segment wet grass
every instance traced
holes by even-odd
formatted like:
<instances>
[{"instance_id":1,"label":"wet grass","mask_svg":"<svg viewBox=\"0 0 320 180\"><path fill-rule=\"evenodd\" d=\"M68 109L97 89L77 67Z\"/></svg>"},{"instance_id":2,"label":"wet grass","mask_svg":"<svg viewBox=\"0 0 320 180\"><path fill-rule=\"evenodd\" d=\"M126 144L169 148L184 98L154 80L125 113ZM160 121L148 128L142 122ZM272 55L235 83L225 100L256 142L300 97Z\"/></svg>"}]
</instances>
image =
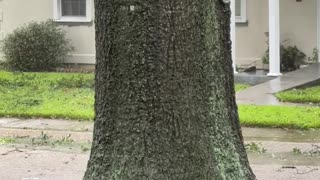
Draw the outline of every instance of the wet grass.
<instances>
[{"instance_id":1,"label":"wet grass","mask_svg":"<svg viewBox=\"0 0 320 180\"><path fill-rule=\"evenodd\" d=\"M311 87L302 89L295 89L278 93L276 96L279 100L284 102L303 103L320 103L320 86L313 86L315 87Z\"/></svg>"},{"instance_id":2,"label":"wet grass","mask_svg":"<svg viewBox=\"0 0 320 180\"><path fill-rule=\"evenodd\" d=\"M14 138L8 137L0 137L0 145L9 144L15 143L16 140Z\"/></svg>"},{"instance_id":3,"label":"wet grass","mask_svg":"<svg viewBox=\"0 0 320 180\"><path fill-rule=\"evenodd\" d=\"M291 106L266 106L244 105L239 105L239 112L241 124L245 126L266 127L270 127L293 128L303 129L316 128L320 128L320 107L305 107L297 106L299 107Z\"/></svg>"},{"instance_id":4,"label":"wet grass","mask_svg":"<svg viewBox=\"0 0 320 180\"><path fill-rule=\"evenodd\" d=\"M94 116L93 106L94 106L93 74L61 73L15 73L0 71L0 116L5 117L38 118L55 118L85 120L92 120ZM241 123L246 126L267 127L309 128L320 128L320 107L294 107L272 106L239 105L239 111ZM241 84L235 84L236 91L242 90L250 86Z\"/></svg>"},{"instance_id":5,"label":"wet grass","mask_svg":"<svg viewBox=\"0 0 320 180\"><path fill-rule=\"evenodd\" d=\"M13 73L1 71L0 74L0 116L5 117L14 117L33 118L37 117L50 118L76 119L91 120L93 117L93 105L94 101L93 80L93 74L42 73Z\"/></svg>"},{"instance_id":6,"label":"wet grass","mask_svg":"<svg viewBox=\"0 0 320 180\"><path fill-rule=\"evenodd\" d=\"M5 117L38 118L36 117L49 118L75 119L84 120L92 120L94 115L93 109L94 103L94 92L93 88L94 84L93 78L93 74L67 73L13 73L4 71L0 71L0 116ZM241 90L247 87L246 85L236 84L236 89Z\"/></svg>"},{"instance_id":7,"label":"wet grass","mask_svg":"<svg viewBox=\"0 0 320 180\"><path fill-rule=\"evenodd\" d=\"M249 87L250 87L250 85L242 84L235 84L235 91L237 92L245 89Z\"/></svg>"}]
</instances>

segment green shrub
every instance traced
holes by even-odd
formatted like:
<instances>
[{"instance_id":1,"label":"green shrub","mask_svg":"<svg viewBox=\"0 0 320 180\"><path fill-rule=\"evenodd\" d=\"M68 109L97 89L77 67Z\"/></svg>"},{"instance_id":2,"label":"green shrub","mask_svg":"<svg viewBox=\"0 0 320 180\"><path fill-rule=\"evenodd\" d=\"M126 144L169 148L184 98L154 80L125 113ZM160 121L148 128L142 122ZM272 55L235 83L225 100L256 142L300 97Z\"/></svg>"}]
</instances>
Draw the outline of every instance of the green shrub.
<instances>
[{"instance_id":1,"label":"green shrub","mask_svg":"<svg viewBox=\"0 0 320 180\"><path fill-rule=\"evenodd\" d=\"M66 39L65 32L54 24L53 20L47 20L47 21L38 23L36 22L32 22L17 29L11 34L7 35L3 41L2 48L5 60L5 67L11 70L16 71L48 71L52 70L58 66L63 62L66 57L73 49L70 42Z\"/></svg>"},{"instance_id":2,"label":"green shrub","mask_svg":"<svg viewBox=\"0 0 320 180\"><path fill-rule=\"evenodd\" d=\"M304 53L295 46L284 46L283 43L289 40L284 40L286 41L281 42L280 49L280 69L285 72L292 71L298 69L299 69L300 65L304 64L305 62L306 57L305 53ZM267 38L266 44L268 45L268 48L262 58L262 62L265 64L269 64L269 33L265 33L265 34Z\"/></svg>"},{"instance_id":3,"label":"green shrub","mask_svg":"<svg viewBox=\"0 0 320 180\"><path fill-rule=\"evenodd\" d=\"M306 55L295 46L290 46L286 47L282 45L280 47L280 67L281 71L292 71L300 68L298 67L301 65L305 62ZM264 64L269 64L269 48L265 53L262 59Z\"/></svg>"},{"instance_id":4,"label":"green shrub","mask_svg":"<svg viewBox=\"0 0 320 180\"><path fill-rule=\"evenodd\" d=\"M307 62L310 63L317 63L318 62L319 50L316 48L314 48L312 52L312 55L309 57L308 58Z\"/></svg>"}]
</instances>

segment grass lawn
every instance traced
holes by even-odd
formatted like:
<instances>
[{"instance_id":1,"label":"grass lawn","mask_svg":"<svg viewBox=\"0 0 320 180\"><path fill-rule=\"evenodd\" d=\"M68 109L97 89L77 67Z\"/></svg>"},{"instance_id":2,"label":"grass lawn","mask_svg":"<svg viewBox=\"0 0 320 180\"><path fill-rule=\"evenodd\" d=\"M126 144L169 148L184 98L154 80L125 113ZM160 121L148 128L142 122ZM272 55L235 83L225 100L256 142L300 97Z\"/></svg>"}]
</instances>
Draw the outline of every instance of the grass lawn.
<instances>
[{"instance_id":1,"label":"grass lawn","mask_svg":"<svg viewBox=\"0 0 320 180\"><path fill-rule=\"evenodd\" d=\"M316 128L320 128L320 107L306 107L298 106L300 107L290 106L266 106L244 105L239 105L239 112L241 124L245 126L268 127L277 127L296 128L301 129Z\"/></svg>"},{"instance_id":2,"label":"grass lawn","mask_svg":"<svg viewBox=\"0 0 320 180\"><path fill-rule=\"evenodd\" d=\"M12 73L0 71L0 116L5 117L26 117L30 118L34 117L53 118L75 119L90 120L93 118L94 93L92 88L93 86L93 74L77 74L55 73Z\"/></svg>"},{"instance_id":3,"label":"grass lawn","mask_svg":"<svg viewBox=\"0 0 320 180\"><path fill-rule=\"evenodd\" d=\"M79 120L92 120L94 116L93 108L94 102L93 79L93 74L52 73L13 73L0 71L0 116L5 117L13 117L34 118L38 117L49 118L78 119ZM320 128L320 108L290 107L270 106L239 105L239 112L242 125L248 126L267 127L280 127L303 128ZM248 85L236 84L236 90L238 91L248 87Z\"/></svg>"},{"instance_id":4,"label":"grass lawn","mask_svg":"<svg viewBox=\"0 0 320 180\"><path fill-rule=\"evenodd\" d=\"M284 102L304 103L320 103L320 86L314 86L316 87L312 87L304 89L295 89L278 93L276 96L278 99Z\"/></svg>"},{"instance_id":5,"label":"grass lawn","mask_svg":"<svg viewBox=\"0 0 320 180\"><path fill-rule=\"evenodd\" d=\"M249 87L250 87L250 85L242 84L235 84L235 88L236 92L243 90Z\"/></svg>"}]
</instances>

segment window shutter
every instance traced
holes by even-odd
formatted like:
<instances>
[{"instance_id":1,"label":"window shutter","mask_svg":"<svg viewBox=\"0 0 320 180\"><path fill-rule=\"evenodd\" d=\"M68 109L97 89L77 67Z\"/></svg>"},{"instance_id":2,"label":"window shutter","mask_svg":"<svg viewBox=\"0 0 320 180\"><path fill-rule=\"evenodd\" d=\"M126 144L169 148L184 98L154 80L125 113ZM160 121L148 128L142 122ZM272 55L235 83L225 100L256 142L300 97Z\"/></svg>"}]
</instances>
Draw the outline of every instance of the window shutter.
<instances>
[{"instance_id":1,"label":"window shutter","mask_svg":"<svg viewBox=\"0 0 320 180\"><path fill-rule=\"evenodd\" d=\"M86 0L61 0L61 15L64 16L86 16Z\"/></svg>"}]
</instances>

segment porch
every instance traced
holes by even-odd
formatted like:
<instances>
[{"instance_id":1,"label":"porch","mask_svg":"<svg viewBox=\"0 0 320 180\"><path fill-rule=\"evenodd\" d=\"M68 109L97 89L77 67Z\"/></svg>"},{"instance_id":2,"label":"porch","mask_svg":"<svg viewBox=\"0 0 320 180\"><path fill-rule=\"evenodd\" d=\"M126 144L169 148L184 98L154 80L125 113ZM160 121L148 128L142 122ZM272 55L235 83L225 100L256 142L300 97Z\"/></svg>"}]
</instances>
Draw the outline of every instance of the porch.
<instances>
[{"instance_id":1,"label":"porch","mask_svg":"<svg viewBox=\"0 0 320 180\"><path fill-rule=\"evenodd\" d=\"M263 26L267 29L259 28L269 32L269 71L266 75L275 77L283 75L280 69L280 51L281 39L288 38L283 36L283 31L281 35L280 26L284 27L286 22L282 19L280 23L280 17L284 18L282 15L287 15L287 19L289 17L287 11L292 13L295 12L299 12L296 17L299 17L301 23L303 24L304 18L307 23L304 25L302 25L306 30L307 34L296 33L296 37L300 37L301 40L305 36L309 36L312 40L313 47L320 49L320 0L312 0L312 4L309 0L307 1L299 0L293 1L295 2L290 1L290 5L295 4L295 11L287 10L287 5L283 1L277 0L267 0L259 2L248 1L249 5L249 10L255 7L260 4L265 7L265 13L262 18L269 17ZM243 46L246 46L248 42L243 40L245 36L252 35L247 33L242 35L237 37L236 34L236 2L238 0L231 0L231 9L232 13L231 20L231 32L232 48L232 56L233 62L234 72L237 73L236 69L236 57L243 52ZM258 28L257 23L253 25L252 22L252 17L249 16L249 25L250 23L252 29L247 32L252 32L253 28ZM309 11L302 9L307 2L309 10L312 9L312 13L308 13L308 15L304 16L304 13ZM239 41L240 36L241 38L240 42L242 47L241 46L239 50L239 43L236 49L236 37ZM310 24L312 24L313 32L310 32L306 29L311 29ZM281 29L287 33L288 28L286 26L286 29ZM252 45L252 39L251 42L251 48L255 49L254 45ZM260 38L259 42L264 41ZM238 63L242 61L242 58L239 62L237 58ZM305 40L305 42L309 42L309 40ZM320 62L320 58L318 58L318 62ZM261 47L261 42L258 46ZM281 2L281 8L279 7ZM299 26L298 22L296 26ZM259 23L258 26L262 24Z\"/></svg>"},{"instance_id":2,"label":"porch","mask_svg":"<svg viewBox=\"0 0 320 180\"><path fill-rule=\"evenodd\" d=\"M272 80L256 85L244 90L237 93L237 103L242 104L270 105L281 105L282 103L277 100L274 94L279 92L297 87L315 84L320 82L320 63L316 63L305 68L290 72L283 75Z\"/></svg>"}]
</instances>

